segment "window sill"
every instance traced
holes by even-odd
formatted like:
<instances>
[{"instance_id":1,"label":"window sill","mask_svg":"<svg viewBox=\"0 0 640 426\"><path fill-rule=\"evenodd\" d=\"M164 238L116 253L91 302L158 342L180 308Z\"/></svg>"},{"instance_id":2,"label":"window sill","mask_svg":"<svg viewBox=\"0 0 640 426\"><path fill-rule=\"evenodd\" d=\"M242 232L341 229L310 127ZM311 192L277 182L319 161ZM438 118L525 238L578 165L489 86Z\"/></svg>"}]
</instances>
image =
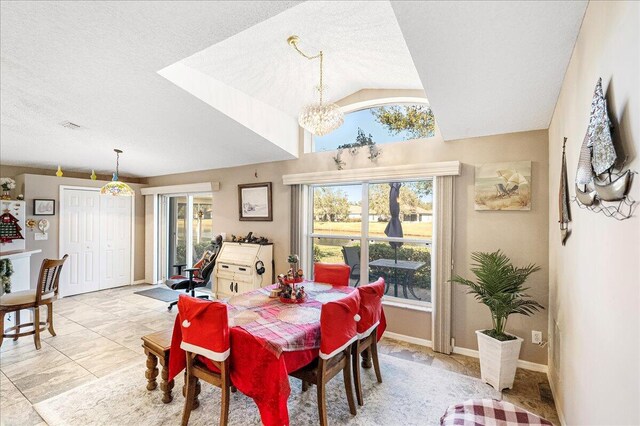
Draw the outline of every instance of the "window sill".
<instances>
[{"instance_id":1,"label":"window sill","mask_svg":"<svg viewBox=\"0 0 640 426\"><path fill-rule=\"evenodd\" d=\"M385 306L390 306L398 308L416 311L423 312L432 313L432 307L431 303L427 304L419 304L421 305L416 304L398 301L392 300L385 300L383 299L382 303L384 307Z\"/></svg>"}]
</instances>

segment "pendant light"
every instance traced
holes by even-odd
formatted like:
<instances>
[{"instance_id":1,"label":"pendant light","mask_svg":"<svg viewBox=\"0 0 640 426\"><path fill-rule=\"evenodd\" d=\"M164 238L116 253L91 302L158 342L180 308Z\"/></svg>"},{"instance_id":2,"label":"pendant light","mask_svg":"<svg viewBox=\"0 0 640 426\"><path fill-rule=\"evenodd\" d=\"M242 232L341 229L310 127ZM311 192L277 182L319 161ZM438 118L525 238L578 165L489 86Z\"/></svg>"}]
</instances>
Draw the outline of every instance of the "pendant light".
<instances>
[{"instance_id":1,"label":"pendant light","mask_svg":"<svg viewBox=\"0 0 640 426\"><path fill-rule=\"evenodd\" d=\"M113 174L112 181L108 183L101 188L100 193L104 195L119 196L134 196L134 190L127 184L118 180L119 166L119 155L123 152L118 149L114 149L114 152L116 152L116 170Z\"/></svg>"},{"instance_id":2,"label":"pendant light","mask_svg":"<svg viewBox=\"0 0 640 426\"><path fill-rule=\"evenodd\" d=\"M319 93L319 102L310 104L303 107L299 116L299 125L315 135L320 136L325 135L335 130L343 124L344 120L344 115L339 106L333 103L323 103L323 61L324 55L322 50L316 55L310 56L301 51L298 46L300 40L298 36L292 35L286 40L300 55L309 60L319 59L320 73L320 77L318 89Z\"/></svg>"}]
</instances>

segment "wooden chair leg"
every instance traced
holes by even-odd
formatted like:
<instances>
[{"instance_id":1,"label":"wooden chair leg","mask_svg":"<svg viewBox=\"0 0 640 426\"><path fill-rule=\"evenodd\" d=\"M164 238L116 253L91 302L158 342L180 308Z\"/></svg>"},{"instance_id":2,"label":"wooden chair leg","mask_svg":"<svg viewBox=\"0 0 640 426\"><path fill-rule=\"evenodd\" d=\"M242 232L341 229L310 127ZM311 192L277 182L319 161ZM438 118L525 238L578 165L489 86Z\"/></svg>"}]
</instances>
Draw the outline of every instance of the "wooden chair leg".
<instances>
[{"instance_id":1,"label":"wooden chair leg","mask_svg":"<svg viewBox=\"0 0 640 426\"><path fill-rule=\"evenodd\" d=\"M47 319L48 329L49 333L53 336L57 336L56 335L53 325L53 303L49 303L47 306Z\"/></svg>"},{"instance_id":2,"label":"wooden chair leg","mask_svg":"<svg viewBox=\"0 0 640 426\"><path fill-rule=\"evenodd\" d=\"M355 388L356 398L359 406L363 406L363 399L360 370L360 366L358 362L358 348L359 350L358 342L356 342L352 350L351 365L352 363L353 376Z\"/></svg>"},{"instance_id":3,"label":"wooden chair leg","mask_svg":"<svg viewBox=\"0 0 640 426\"><path fill-rule=\"evenodd\" d=\"M320 424L322 426L327 426L328 422L327 420L326 403L326 397L325 384L322 378L319 377L317 385L317 400L319 416Z\"/></svg>"},{"instance_id":4,"label":"wooden chair leg","mask_svg":"<svg viewBox=\"0 0 640 426\"><path fill-rule=\"evenodd\" d=\"M15 341L19 340L17 335L20 333L20 326L19 326L21 322L20 314L20 310L16 310L18 311L15 311L15 326L17 327L15 331L16 336L12 339Z\"/></svg>"},{"instance_id":5,"label":"wooden chair leg","mask_svg":"<svg viewBox=\"0 0 640 426\"><path fill-rule=\"evenodd\" d=\"M230 362L227 358L221 365L221 375L222 379L221 394L221 405L220 426L227 426L229 413L230 394L232 386L231 384L229 366L230 368Z\"/></svg>"},{"instance_id":6,"label":"wooden chair leg","mask_svg":"<svg viewBox=\"0 0 640 426\"><path fill-rule=\"evenodd\" d=\"M34 340L36 348L38 351L41 347L40 336L40 310L38 305L34 309L34 317L33 321L34 327Z\"/></svg>"},{"instance_id":7,"label":"wooden chair leg","mask_svg":"<svg viewBox=\"0 0 640 426\"><path fill-rule=\"evenodd\" d=\"M195 396L196 386L196 378L193 376L187 373L186 380L186 388L185 403L183 413L182 422L182 426L187 426L188 424Z\"/></svg>"},{"instance_id":8,"label":"wooden chair leg","mask_svg":"<svg viewBox=\"0 0 640 426\"><path fill-rule=\"evenodd\" d=\"M349 406L350 412L352 415L356 415L356 408L354 400L351 373L351 355L350 351L347 351L346 364L343 370L343 375L348 404Z\"/></svg>"},{"instance_id":9,"label":"wooden chair leg","mask_svg":"<svg viewBox=\"0 0 640 426\"><path fill-rule=\"evenodd\" d=\"M309 387L309 383L305 380L300 381L302 382L302 392L303 392L307 391Z\"/></svg>"},{"instance_id":10,"label":"wooden chair leg","mask_svg":"<svg viewBox=\"0 0 640 426\"><path fill-rule=\"evenodd\" d=\"M382 383L382 378L379 363L378 353L377 346L377 340L375 334L373 337L372 343L370 347L372 358L374 368L376 376L378 383ZM377 333L377 330L374 330L374 333Z\"/></svg>"},{"instance_id":11,"label":"wooden chair leg","mask_svg":"<svg viewBox=\"0 0 640 426\"><path fill-rule=\"evenodd\" d=\"M1 346L3 341L4 335L4 319L6 314L3 310L1 313L0 311L0 346Z\"/></svg>"}]
</instances>

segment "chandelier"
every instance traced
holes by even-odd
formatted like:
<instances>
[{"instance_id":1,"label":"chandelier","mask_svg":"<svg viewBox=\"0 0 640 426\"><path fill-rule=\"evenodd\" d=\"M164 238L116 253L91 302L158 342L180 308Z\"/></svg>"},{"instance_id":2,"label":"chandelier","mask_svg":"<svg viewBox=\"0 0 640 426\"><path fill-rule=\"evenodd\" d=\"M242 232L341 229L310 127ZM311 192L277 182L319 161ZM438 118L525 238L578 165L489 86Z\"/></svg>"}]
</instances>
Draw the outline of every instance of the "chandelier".
<instances>
[{"instance_id":1,"label":"chandelier","mask_svg":"<svg viewBox=\"0 0 640 426\"><path fill-rule=\"evenodd\" d=\"M100 193L104 195L119 196L134 196L134 190L127 184L118 180L119 164L119 155L123 152L118 149L113 149L117 156L116 161L116 170L113 174L112 181L108 183L101 188Z\"/></svg>"},{"instance_id":2,"label":"chandelier","mask_svg":"<svg viewBox=\"0 0 640 426\"><path fill-rule=\"evenodd\" d=\"M292 35L286 40L300 55L309 60L319 59L320 68L319 85L317 89L319 92L319 102L306 105L302 109L299 116L299 125L314 135L320 136L325 135L335 130L343 124L344 120L344 115L339 106L333 103L323 103L323 50L316 55L312 56L306 54L299 49L298 44L300 40L298 36Z\"/></svg>"}]
</instances>

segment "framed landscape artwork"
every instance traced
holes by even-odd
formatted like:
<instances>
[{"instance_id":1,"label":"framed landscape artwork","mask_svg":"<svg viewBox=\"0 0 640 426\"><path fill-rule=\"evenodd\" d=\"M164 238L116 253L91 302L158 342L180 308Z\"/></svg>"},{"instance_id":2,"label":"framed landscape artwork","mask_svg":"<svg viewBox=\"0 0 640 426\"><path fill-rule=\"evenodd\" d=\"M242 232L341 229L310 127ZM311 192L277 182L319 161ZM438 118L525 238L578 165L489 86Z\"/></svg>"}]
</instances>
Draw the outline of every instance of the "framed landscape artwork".
<instances>
[{"instance_id":1,"label":"framed landscape artwork","mask_svg":"<svg viewBox=\"0 0 640 426\"><path fill-rule=\"evenodd\" d=\"M239 217L239 221L272 221L272 206L271 181L266 183L244 184L238 185Z\"/></svg>"},{"instance_id":2,"label":"framed landscape artwork","mask_svg":"<svg viewBox=\"0 0 640 426\"><path fill-rule=\"evenodd\" d=\"M491 163L476 165L475 170L475 210L497 210L526 211L531 210L532 193L531 188L531 161L519 161L516 162Z\"/></svg>"},{"instance_id":3,"label":"framed landscape artwork","mask_svg":"<svg viewBox=\"0 0 640 426\"><path fill-rule=\"evenodd\" d=\"M33 199L33 215L55 215L55 200L51 199Z\"/></svg>"}]
</instances>

